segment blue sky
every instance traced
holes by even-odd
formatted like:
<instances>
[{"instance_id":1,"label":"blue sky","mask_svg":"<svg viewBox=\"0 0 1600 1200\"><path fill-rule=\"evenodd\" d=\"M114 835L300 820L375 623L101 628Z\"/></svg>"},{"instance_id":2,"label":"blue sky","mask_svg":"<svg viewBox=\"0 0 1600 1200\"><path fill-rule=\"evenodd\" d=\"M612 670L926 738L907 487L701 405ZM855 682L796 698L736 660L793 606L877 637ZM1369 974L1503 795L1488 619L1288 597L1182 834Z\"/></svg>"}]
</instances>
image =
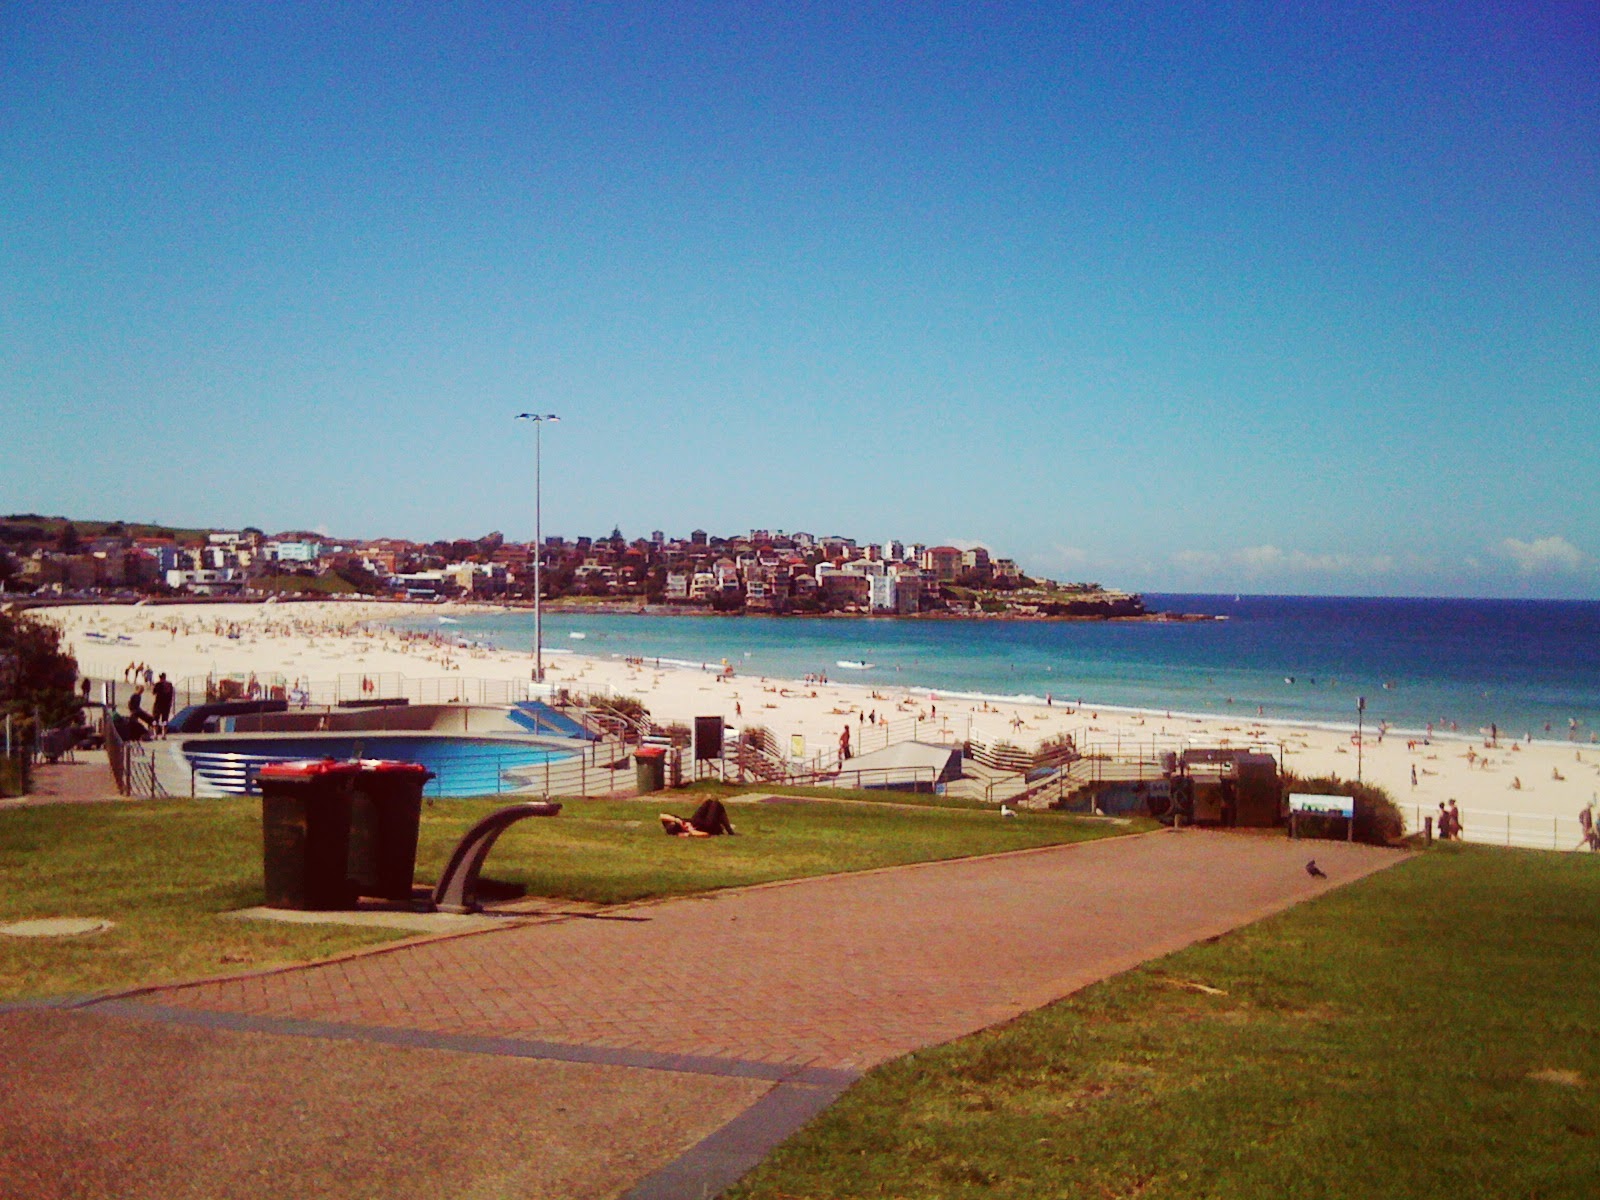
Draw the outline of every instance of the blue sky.
<instances>
[{"instance_id":1,"label":"blue sky","mask_svg":"<svg viewBox=\"0 0 1600 1200\"><path fill-rule=\"evenodd\" d=\"M532 533L530 408L561 414L544 439L544 530L552 534L777 528L989 546L1038 573L1147 590L1600 597L1600 10L1591 4L1031 5L31 4L0 9L0 511L425 538Z\"/></svg>"}]
</instances>

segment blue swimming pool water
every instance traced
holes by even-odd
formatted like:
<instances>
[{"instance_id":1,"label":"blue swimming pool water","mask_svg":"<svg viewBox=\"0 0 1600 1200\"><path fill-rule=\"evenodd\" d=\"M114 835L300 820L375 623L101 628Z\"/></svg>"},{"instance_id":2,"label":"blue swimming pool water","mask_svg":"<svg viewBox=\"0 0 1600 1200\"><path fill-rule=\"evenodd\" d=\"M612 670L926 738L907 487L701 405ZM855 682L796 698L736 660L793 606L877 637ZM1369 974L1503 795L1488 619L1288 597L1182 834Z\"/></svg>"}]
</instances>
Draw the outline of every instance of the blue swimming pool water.
<instances>
[{"instance_id":1,"label":"blue swimming pool water","mask_svg":"<svg viewBox=\"0 0 1600 1200\"><path fill-rule=\"evenodd\" d=\"M578 752L499 739L421 734L397 735L366 732L354 735L271 738L233 737L184 742L184 753L200 777L223 790L241 794L255 793L254 775L265 762L305 759L382 759L418 763L435 775L424 789L429 796L450 797L489 795L520 790L526 785L518 776L524 769L573 757Z\"/></svg>"}]
</instances>

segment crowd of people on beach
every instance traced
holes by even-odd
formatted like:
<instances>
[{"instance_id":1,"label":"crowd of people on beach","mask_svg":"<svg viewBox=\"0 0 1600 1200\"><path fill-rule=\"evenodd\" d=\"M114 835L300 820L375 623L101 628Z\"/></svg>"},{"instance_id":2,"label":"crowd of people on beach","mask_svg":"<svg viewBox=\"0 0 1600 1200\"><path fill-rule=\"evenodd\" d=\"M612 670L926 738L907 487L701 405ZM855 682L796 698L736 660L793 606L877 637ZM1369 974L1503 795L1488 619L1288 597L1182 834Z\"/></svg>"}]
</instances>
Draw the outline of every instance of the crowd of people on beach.
<instances>
[{"instance_id":1,"label":"crowd of people on beach","mask_svg":"<svg viewBox=\"0 0 1600 1200\"><path fill-rule=\"evenodd\" d=\"M900 686L839 684L831 667L819 663L802 678L764 678L714 658L681 663L639 654L616 659L590 652L547 662L546 681L593 680L598 693L635 695L659 720L674 721L721 704L737 720L759 720L817 756L834 757L846 721L851 757L907 737L1008 742L1025 748L1066 731L1091 741L1215 738L1219 745L1273 743L1299 769L1356 774L1359 754L1368 775L1399 793L1409 790L1418 823L1442 796L1457 795L1466 812L1440 822L1440 835L1464 841L1455 822L1472 815L1475 837L1487 837L1504 807L1516 815L1562 811L1560 840L1570 847L1579 838L1571 826L1590 774L1600 775L1600 764L1587 743L1597 741L1596 722L1578 714L1506 728L1506 723L1433 721L1424 729L1392 729L1375 719L1359 732L1271 724L1249 699L1254 721L1165 712L1092 711L1066 686L1028 702L993 696L964 696ZM199 679L215 679L228 698L287 699L294 706L354 693L358 680L381 680L385 695L396 679L480 674L487 680L526 679L530 648L502 649L463 636L457 624L471 607L430 610L427 618L379 604L326 604L193 607L110 607L51 610L47 618L89 655L79 659L96 679L119 678L138 691L137 707L144 719L125 714L129 688L119 690L118 719L156 734L161 710L151 657L167 667L179 698L200 692ZM92 656L119 645L122 662L96 662ZM1569 746L1558 766L1551 753L1564 734ZM244 680L259 671L253 690Z\"/></svg>"}]
</instances>

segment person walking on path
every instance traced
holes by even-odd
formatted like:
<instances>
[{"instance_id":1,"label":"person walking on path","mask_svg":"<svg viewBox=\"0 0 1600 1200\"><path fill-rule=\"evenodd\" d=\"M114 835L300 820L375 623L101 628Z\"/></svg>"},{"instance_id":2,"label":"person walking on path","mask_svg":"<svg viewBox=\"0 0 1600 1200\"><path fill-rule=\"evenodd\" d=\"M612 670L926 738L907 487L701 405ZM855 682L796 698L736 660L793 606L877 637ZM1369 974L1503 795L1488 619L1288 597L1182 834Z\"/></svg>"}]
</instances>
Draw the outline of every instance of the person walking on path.
<instances>
[{"instance_id":1,"label":"person walking on path","mask_svg":"<svg viewBox=\"0 0 1600 1200\"><path fill-rule=\"evenodd\" d=\"M1595 801L1591 800L1579 813L1578 818L1582 837L1577 849L1588 849L1592 852L1600 851L1600 830L1596 829L1595 810Z\"/></svg>"},{"instance_id":2,"label":"person walking on path","mask_svg":"<svg viewBox=\"0 0 1600 1200\"><path fill-rule=\"evenodd\" d=\"M1451 830L1450 835L1451 840L1461 840L1463 829L1461 818L1456 801L1452 798L1449 802L1449 814Z\"/></svg>"}]
</instances>

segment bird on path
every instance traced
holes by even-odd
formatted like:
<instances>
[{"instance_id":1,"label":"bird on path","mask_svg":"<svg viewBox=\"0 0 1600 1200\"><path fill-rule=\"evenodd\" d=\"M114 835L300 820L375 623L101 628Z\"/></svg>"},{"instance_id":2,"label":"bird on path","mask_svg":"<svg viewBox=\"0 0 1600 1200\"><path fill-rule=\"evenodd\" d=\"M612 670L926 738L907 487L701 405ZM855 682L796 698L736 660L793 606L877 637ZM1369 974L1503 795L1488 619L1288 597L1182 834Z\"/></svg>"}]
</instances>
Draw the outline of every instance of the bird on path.
<instances>
[{"instance_id":1,"label":"bird on path","mask_svg":"<svg viewBox=\"0 0 1600 1200\"><path fill-rule=\"evenodd\" d=\"M1305 869L1310 876L1323 879L1327 878L1326 873L1316 864L1315 860L1309 860L1306 865Z\"/></svg>"}]
</instances>

